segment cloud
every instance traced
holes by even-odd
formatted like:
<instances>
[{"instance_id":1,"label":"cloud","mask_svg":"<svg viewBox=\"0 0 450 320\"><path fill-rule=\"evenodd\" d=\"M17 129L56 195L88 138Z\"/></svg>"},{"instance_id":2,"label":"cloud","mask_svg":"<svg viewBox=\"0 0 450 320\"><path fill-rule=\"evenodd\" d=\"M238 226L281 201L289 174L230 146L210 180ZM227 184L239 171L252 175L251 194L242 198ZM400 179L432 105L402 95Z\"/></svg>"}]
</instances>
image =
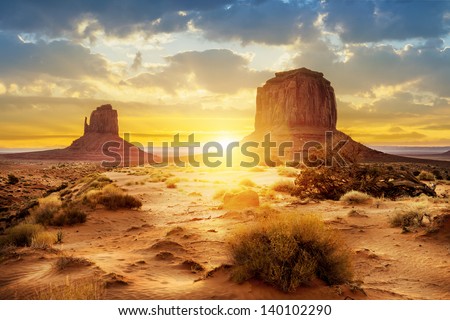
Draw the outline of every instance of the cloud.
<instances>
[{"instance_id":1,"label":"cloud","mask_svg":"<svg viewBox=\"0 0 450 320\"><path fill-rule=\"evenodd\" d=\"M415 132L401 133L354 133L351 135L353 139L368 141L383 141L392 143L393 142L414 141L418 142L421 141L425 141L429 137L426 135L421 133Z\"/></svg>"},{"instance_id":2,"label":"cloud","mask_svg":"<svg viewBox=\"0 0 450 320\"><path fill-rule=\"evenodd\" d=\"M139 51L138 51L135 56L135 57L131 66L131 70L134 71L138 71L142 66L142 53Z\"/></svg>"},{"instance_id":3,"label":"cloud","mask_svg":"<svg viewBox=\"0 0 450 320\"><path fill-rule=\"evenodd\" d=\"M203 13L195 20L195 26L203 30L207 39L214 40L236 40L246 44L253 42L273 45L290 44L294 42L301 37L307 39L318 35L318 31L313 24L318 14L315 10L317 6L315 2L285 1L241 1L234 4L225 9L221 8Z\"/></svg>"},{"instance_id":4,"label":"cloud","mask_svg":"<svg viewBox=\"0 0 450 320\"><path fill-rule=\"evenodd\" d=\"M365 127L366 129L371 127L374 128L384 127L382 131L387 131L390 133L404 133L405 127L414 128L418 130L428 130L429 128L423 124L429 123L436 128L445 128L447 125L447 115L449 112L449 104L435 104L427 105L416 102L413 97L409 92L398 92L392 96L385 98L377 99L371 103L364 104L362 107L357 108L351 103L337 99L338 111L338 126L344 129Z\"/></svg>"},{"instance_id":5,"label":"cloud","mask_svg":"<svg viewBox=\"0 0 450 320\"><path fill-rule=\"evenodd\" d=\"M380 45L350 45L345 47L346 61L342 61L339 50L334 49L330 44L320 40L312 43L304 44L299 47L300 53L293 59L293 63L296 67L303 66L323 72L332 83L336 90L337 94L354 94L371 91L376 86L383 86L395 85L413 81L416 89L428 91L442 97L450 97L450 57L450 48L442 49L442 42L439 38L434 40L407 46L402 50L398 50L391 45L386 44Z\"/></svg>"},{"instance_id":6,"label":"cloud","mask_svg":"<svg viewBox=\"0 0 450 320\"><path fill-rule=\"evenodd\" d=\"M424 126L420 129L426 130L430 130L445 131L449 131L450 129L450 125L446 124L442 124L440 125L432 125Z\"/></svg>"},{"instance_id":7,"label":"cloud","mask_svg":"<svg viewBox=\"0 0 450 320\"><path fill-rule=\"evenodd\" d=\"M152 73L144 73L128 80L127 83L131 84L138 87L160 87L164 89L168 92L174 92L178 89L184 88L193 89L205 89L212 92L221 93L236 93L239 89L246 88L254 88L262 83L273 74L267 71L256 71L249 69L249 59L225 49L213 49L204 51L190 51L177 54L166 58L168 64L159 71Z\"/></svg>"},{"instance_id":8,"label":"cloud","mask_svg":"<svg viewBox=\"0 0 450 320\"><path fill-rule=\"evenodd\" d=\"M0 30L12 31L20 33L36 33L52 37L70 36L74 39L79 38L95 40L98 32L121 38L137 32L142 32L150 36L159 33L171 33L188 30L190 22L194 22L195 26L203 31L208 40L237 40L243 43L288 44L294 42L300 37L304 39L316 37L319 31L314 27L314 22L318 15L317 11L320 5L319 1L305 1L257 0L246 1L238 0L183 0L157 1L137 0L124 2L120 0L72 1L69 7L66 2L21 0L8 2L0 1Z\"/></svg>"},{"instance_id":9,"label":"cloud","mask_svg":"<svg viewBox=\"0 0 450 320\"><path fill-rule=\"evenodd\" d=\"M103 78L108 75L107 61L100 54L94 54L88 49L78 44L63 40L49 42L39 41L35 43L30 42L24 43L18 38L0 32L0 74L0 78L6 79L10 81L30 81L44 75L68 79L82 79L86 77Z\"/></svg>"},{"instance_id":10,"label":"cloud","mask_svg":"<svg viewBox=\"0 0 450 320\"><path fill-rule=\"evenodd\" d=\"M182 0L158 1L136 0L127 1L115 0L54 1L50 0L39 1L29 0L20 0L16 1L0 1L0 29L10 31L29 33L40 33L54 37L62 35L76 31L79 22L84 20L95 21L94 25L91 30L84 30L86 36L97 28L103 28L108 35L125 36L136 31L151 28L155 32L168 32L187 29L188 15L177 14L181 11L194 12L206 11L235 2L231 0L192 0L188 1ZM159 23L151 24L159 19Z\"/></svg>"},{"instance_id":11,"label":"cloud","mask_svg":"<svg viewBox=\"0 0 450 320\"><path fill-rule=\"evenodd\" d=\"M446 1L436 1L432 0L424 1L398 1L372 0L364 1L348 0L346 1L326 1L322 10L326 15L324 20L327 28L338 33L343 41L349 43L353 43L376 42L384 40L404 40L414 38L423 38L438 37L447 35L450 29L450 20L447 18L450 11L450 2Z\"/></svg>"}]
</instances>

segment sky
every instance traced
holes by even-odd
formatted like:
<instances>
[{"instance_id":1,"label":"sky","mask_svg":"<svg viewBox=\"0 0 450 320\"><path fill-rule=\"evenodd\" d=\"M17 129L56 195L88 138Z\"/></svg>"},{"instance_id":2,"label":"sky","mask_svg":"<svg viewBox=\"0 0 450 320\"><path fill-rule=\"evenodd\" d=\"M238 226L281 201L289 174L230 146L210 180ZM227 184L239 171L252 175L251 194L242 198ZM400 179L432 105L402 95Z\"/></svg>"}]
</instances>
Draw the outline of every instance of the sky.
<instances>
[{"instance_id":1,"label":"sky","mask_svg":"<svg viewBox=\"0 0 450 320\"><path fill-rule=\"evenodd\" d=\"M67 0L0 1L0 126L2 130L0 148L49 148L66 146L82 134L84 117L101 104L110 103L118 110L120 131L130 133L133 140L143 143L150 141L170 141L174 133L192 133L215 140L239 139L252 132L254 123L256 87L263 85L275 72L303 67L322 72L335 88L338 112L338 128L356 140L369 145L450 145L450 1L424 0L332 0L328 1L312 0L163 0L159 1L135 0Z\"/></svg>"}]
</instances>

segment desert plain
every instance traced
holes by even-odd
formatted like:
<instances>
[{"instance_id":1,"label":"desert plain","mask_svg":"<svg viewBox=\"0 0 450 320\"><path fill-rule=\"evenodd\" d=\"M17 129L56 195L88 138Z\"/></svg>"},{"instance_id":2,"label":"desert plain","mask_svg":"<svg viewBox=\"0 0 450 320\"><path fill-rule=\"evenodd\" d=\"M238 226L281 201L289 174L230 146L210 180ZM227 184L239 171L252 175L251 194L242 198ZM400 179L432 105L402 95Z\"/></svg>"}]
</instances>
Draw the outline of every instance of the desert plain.
<instances>
[{"instance_id":1,"label":"desert plain","mask_svg":"<svg viewBox=\"0 0 450 320\"><path fill-rule=\"evenodd\" d=\"M299 171L294 168L255 167L251 168L138 167L105 169L91 163L11 160L1 160L1 198L14 208L44 195L56 196L64 201L82 200L90 191L112 184L141 201L140 208L111 210L100 204L83 203L82 209L86 214L86 221L72 226L45 226L46 233L59 234L59 243L43 243L24 247L6 246L1 250L0 299L52 299L65 298L98 299L450 299L450 212L449 201L450 183L445 180L437 181L436 196L403 197L396 199L372 198L360 204L329 200L317 201L302 201L277 185L291 185ZM233 260L230 249L230 242L239 232L265 219L293 215L315 215L324 221L325 225L339 236L350 253L353 276L350 281L337 285L329 285L315 278L291 292L284 292L256 278L239 283L231 279ZM412 208L425 211L427 215L421 226L407 230L392 226L391 220L395 214ZM226 192L240 192L252 190L258 195L258 203L242 201L238 206L227 207L223 197ZM18 182L11 186L8 181L7 174L18 177ZM438 228L431 231L432 220L441 219ZM4 211L2 218L3 228L6 227Z\"/></svg>"}]
</instances>

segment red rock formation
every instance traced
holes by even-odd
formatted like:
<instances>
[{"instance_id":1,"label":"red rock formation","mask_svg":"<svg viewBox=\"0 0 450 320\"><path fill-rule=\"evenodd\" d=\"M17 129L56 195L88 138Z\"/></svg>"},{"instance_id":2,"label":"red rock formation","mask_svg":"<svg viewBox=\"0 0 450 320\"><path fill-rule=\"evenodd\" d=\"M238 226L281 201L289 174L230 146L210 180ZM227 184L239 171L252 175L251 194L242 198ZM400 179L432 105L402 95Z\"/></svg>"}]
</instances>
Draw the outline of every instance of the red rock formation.
<instances>
[{"instance_id":1,"label":"red rock formation","mask_svg":"<svg viewBox=\"0 0 450 320\"><path fill-rule=\"evenodd\" d=\"M84 135L72 142L70 146L64 149L60 149L4 155L5 158L24 159L57 160L92 161L107 161L108 166L145 164L151 162L158 161L158 157L145 152L119 136L118 119L118 115L117 110L114 110L110 104L99 106L91 114L88 125L86 117L84 123Z\"/></svg>"},{"instance_id":2,"label":"red rock formation","mask_svg":"<svg viewBox=\"0 0 450 320\"><path fill-rule=\"evenodd\" d=\"M257 89L255 127L255 131L289 131L303 128L305 132L309 128L329 130L335 130L337 118L336 105L334 91L329 81L324 78L322 73L311 71L305 68L276 73L274 78L268 80L264 86Z\"/></svg>"},{"instance_id":3,"label":"red rock formation","mask_svg":"<svg viewBox=\"0 0 450 320\"><path fill-rule=\"evenodd\" d=\"M361 160L379 160L386 155L380 152L370 149L356 142L344 133L336 129L337 117L336 101L333 87L329 81L323 77L322 73L303 68L294 70L276 73L274 78L269 79L263 86L257 89L255 124L255 131L244 139L244 141L253 141L261 143L267 133L271 133L271 140L279 145L284 142L292 142L294 147L286 151L284 160L290 160L293 152L305 151L305 144L310 141L319 142L324 148L326 132L332 132L333 138L333 145L341 140L348 141L343 149L351 157L357 157Z\"/></svg>"},{"instance_id":4,"label":"red rock formation","mask_svg":"<svg viewBox=\"0 0 450 320\"><path fill-rule=\"evenodd\" d=\"M106 104L99 107L91 113L90 120L90 124L87 123L87 117L85 117L84 130L84 134L93 133L106 133L118 135L119 134L118 123L118 115L117 110L114 110L110 104Z\"/></svg>"}]
</instances>

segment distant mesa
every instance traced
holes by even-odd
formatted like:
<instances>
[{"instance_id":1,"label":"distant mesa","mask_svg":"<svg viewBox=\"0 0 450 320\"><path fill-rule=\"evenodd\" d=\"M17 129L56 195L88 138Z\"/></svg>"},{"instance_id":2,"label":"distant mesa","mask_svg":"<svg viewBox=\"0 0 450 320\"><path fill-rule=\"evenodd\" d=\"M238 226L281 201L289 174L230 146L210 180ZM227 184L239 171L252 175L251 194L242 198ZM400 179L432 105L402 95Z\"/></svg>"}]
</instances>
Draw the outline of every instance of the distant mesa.
<instances>
[{"instance_id":1,"label":"distant mesa","mask_svg":"<svg viewBox=\"0 0 450 320\"><path fill-rule=\"evenodd\" d=\"M158 157L142 150L130 143L126 141L119 136L118 113L109 103L96 108L91 114L89 120L85 116L84 125L84 135L77 139L67 148L42 151L11 154L2 155L3 158L36 160L63 160L86 161L99 161L115 162L115 165L135 165L141 163L147 163L157 161Z\"/></svg>"},{"instance_id":2,"label":"distant mesa","mask_svg":"<svg viewBox=\"0 0 450 320\"><path fill-rule=\"evenodd\" d=\"M323 73L313 71L306 68L302 68L288 71L275 73L275 77L267 80L265 84L257 89L255 124L255 131L244 139L244 141L262 141L267 132L271 134L271 140L279 143L292 141L294 145L293 151L305 151L303 148L306 142L313 141L324 143L325 139L325 133L329 131L333 132L333 140L336 142L340 140L347 140L344 150L347 154L351 153L356 154L363 160L380 160L390 156L378 151L373 150L353 140L346 134L336 129L337 117L337 112L335 94L330 82L324 78ZM293 156L288 154L286 158L288 159Z\"/></svg>"}]
</instances>

